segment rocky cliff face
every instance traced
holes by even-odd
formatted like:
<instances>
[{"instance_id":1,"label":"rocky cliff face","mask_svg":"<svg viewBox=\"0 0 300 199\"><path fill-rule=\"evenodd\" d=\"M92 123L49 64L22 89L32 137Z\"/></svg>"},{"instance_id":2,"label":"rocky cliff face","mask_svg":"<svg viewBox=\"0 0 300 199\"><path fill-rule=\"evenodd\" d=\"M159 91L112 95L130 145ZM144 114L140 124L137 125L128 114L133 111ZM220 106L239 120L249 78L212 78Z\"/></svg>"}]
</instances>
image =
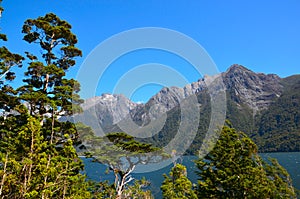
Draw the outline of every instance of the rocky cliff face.
<instances>
[{"instance_id":1,"label":"rocky cliff face","mask_svg":"<svg viewBox=\"0 0 300 199\"><path fill-rule=\"evenodd\" d=\"M280 96L283 90L283 86L281 84L281 78L274 74L270 74L256 73L240 65L235 64L230 67L227 71L221 74L222 79L227 91L231 94L228 97L232 98L237 104L245 104L255 111L260 111L267 108L274 100ZM193 94L196 94L207 90L207 84L213 81L217 78L221 78L218 76L212 77L208 76L204 76L204 78L192 83L187 85L183 88L173 87L168 88L164 88L158 93L151 98L147 104L158 104L164 107L167 111L179 105L180 101Z\"/></svg>"},{"instance_id":2,"label":"rocky cliff face","mask_svg":"<svg viewBox=\"0 0 300 199\"><path fill-rule=\"evenodd\" d=\"M283 87L280 82L281 78L274 74L270 74L266 75L262 73L255 73L240 65L232 65L226 72L222 74L224 83L227 89L230 93L230 97L239 104L239 102L247 105L256 112L267 108L276 98L280 96L283 90Z\"/></svg>"},{"instance_id":3,"label":"rocky cliff face","mask_svg":"<svg viewBox=\"0 0 300 199\"><path fill-rule=\"evenodd\" d=\"M180 122L180 103L193 94L197 96L200 109L201 120L199 124L197 135L191 147L191 153L199 149L203 135L207 130L210 119L211 103L212 99L216 96L213 92L208 92L212 86L214 90L224 89L213 83L221 79L224 84L227 96L226 102L227 106L226 118L232 121L237 129L243 131L253 138L263 151L291 151L300 150L300 145L290 144L289 140L295 142L300 141L299 106L300 80L300 74L283 79L274 74L270 74L256 73L240 65L234 64L227 71L213 77L207 76L182 88L176 87L163 88L145 104L138 104L131 101L123 95L116 95L106 94L86 100L82 106L84 110L83 114L75 116L75 121L80 121L93 128L98 136L105 132L120 131L131 132L138 137L143 134L148 133L146 137L153 137L142 141L149 142L157 146L164 146L176 135ZM188 120L192 122L194 115ZM265 140L273 140L271 144ZM164 124L159 121L166 121ZM275 111L280 107L280 111Z\"/></svg>"},{"instance_id":4,"label":"rocky cliff face","mask_svg":"<svg viewBox=\"0 0 300 199\"><path fill-rule=\"evenodd\" d=\"M123 119L130 114L131 111L135 109L138 105L138 104L131 101L123 95L115 94L114 95L110 94L102 94L101 96L92 98L87 100L82 105L83 110L94 109L97 115L100 122L101 123L108 123L114 124L119 122ZM110 121L105 121L108 120Z\"/></svg>"},{"instance_id":5,"label":"rocky cliff face","mask_svg":"<svg viewBox=\"0 0 300 199\"><path fill-rule=\"evenodd\" d=\"M140 105L131 101L123 95L113 94L115 95L109 94L101 94L103 95L88 99L82 104L83 112L82 114L73 116L73 120L76 122L81 122L93 128L96 134L100 135L104 132L108 131L111 127L113 125L119 122L130 115L131 111L135 110Z\"/></svg>"},{"instance_id":6,"label":"rocky cliff face","mask_svg":"<svg viewBox=\"0 0 300 199\"><path fill-rule=\"evenodd\" d=\"M148 124L152 120L169 111L175 107L178 107L180 102L184 99L193 94L198 94L207 90L207 85L216 79L222 77L225 86L229 94L229 96L238 106L241 104L245 104L251 108L256 113L267 108L273 101L281 95L283 88L281 84L280 85L281 78L273 74L266 75L261 73L255 73L244 67L236 64L231 66L228 70L220 75L213 77L207 76L182 88L177 87L163 88L146 103L144 104L138 104L131 101L123 95L116 95L106 94L86 100L82 106L84 110L84 114L76 118L89 125L95 126L95 121L91 123L91 120L96 120L97 125L100 125L104 129L111 129L110 127L129 117L136 123L143 126Z\"/></svg>"}]
</instances>

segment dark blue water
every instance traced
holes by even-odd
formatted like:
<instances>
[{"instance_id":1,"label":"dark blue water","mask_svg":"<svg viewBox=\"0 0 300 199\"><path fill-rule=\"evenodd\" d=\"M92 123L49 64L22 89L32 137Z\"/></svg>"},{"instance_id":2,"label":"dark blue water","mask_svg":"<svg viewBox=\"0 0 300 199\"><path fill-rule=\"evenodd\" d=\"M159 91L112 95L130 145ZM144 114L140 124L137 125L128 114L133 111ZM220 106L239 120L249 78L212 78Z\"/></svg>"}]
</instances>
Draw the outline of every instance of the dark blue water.
<instances>
[{"instance_id":1,"label":"dark blue water","mask_svg":"<svg viewBox=\"0 0 300 199\"><path fill-rule=\"evenodd\" d=\"M294 187L300 190L300 152L292 152L286 153L288 152L284 152L280 153L266 153L260 154L263 159L268 159L268 157L275 158L276 158L281 165L287 170L291 177L292 178Z\"/></svg>"},{"instance_id":2,"label":"dark blue water","mask_svg":"<svg viewBox=\"0 0 300 199\"><path fill-rule=\"evenodd\" d=\"M300 152L295 152L291 153L267 153L261 154L262 158L266 159L269 157L276 158L281 165L289 172L293 181L294 186L298 189L300 189ZM160 187L164 179L162 174L169 174L173 164L172 164L160 169L152 172L140 173L133 173L132 176L136 179L140 179L144 176L151 184L149 188L152 192L155 198L161 198ZM113 173L106 173L107 169L105 165L93 162L89 159L83 158L85 166L85 171L89 179L96 181L102 181L107 180L112 183L114 179ZM193 183L197 183L197 176L195 173L196 168L193 161L197 158L194 156L184 156L181 163L185 165L187 168L188 173L188 177Z\"/></svg>"}]
</instances>

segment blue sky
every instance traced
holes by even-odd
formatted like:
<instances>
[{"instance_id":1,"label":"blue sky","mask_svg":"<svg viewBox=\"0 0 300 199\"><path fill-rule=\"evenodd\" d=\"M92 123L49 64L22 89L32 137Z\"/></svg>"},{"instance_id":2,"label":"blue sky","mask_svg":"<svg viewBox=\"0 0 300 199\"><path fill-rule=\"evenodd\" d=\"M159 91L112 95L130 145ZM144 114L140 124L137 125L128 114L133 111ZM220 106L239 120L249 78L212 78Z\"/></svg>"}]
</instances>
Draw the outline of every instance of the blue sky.
<instances>
[{"instance_id":1,"label":"blue sky","mask_svg":"<svg viewBox=\"0 0 300 199\"><path fill-rule=\"evenodd\" d=\"M271 0L235 1L231 0L225 1L204 1L200 0L188 1L172 1L150 0L146 1L136 0L116 0L112 1L104 0L26 0L4 0L3 5L5 9L0 24L3 33L8 35L9 40L6 44L11 51L21 53L25 51L36 49L22 41L21 26L26 19L41 16L49 12L53 12L63 19L67 20L73 27L73 31L78 37L78 46L83 52L83 57L76 60L77 64L70 72L70 76L75 77L82 63L95 47L105 40L118 33L135 28L152 27L160 27L174 30L189 36L203 46L222 73L231 65L237 63L243 65L256 72L275 73L282 77L300 73L300 1L296 0L278 1ZM196 81L202 76L185 60L171 53L157 50L146 49L127 54L114 61L99 81L95 95L107 92L111 93L121 77L133 68L142 64L153 63L158 63L166 65L182 74L188 82ZM149 81L149 84L138 87L135 93L129 97L135 101L145 101L163 86L172 86ZM83 91L83 98L92 97ZM178 85L174 86L182 86L182 81L178 81ZM20 79L23 72L18 72ZM16 80L16 85L21 81Z\"/></svg>"}]
</instances>

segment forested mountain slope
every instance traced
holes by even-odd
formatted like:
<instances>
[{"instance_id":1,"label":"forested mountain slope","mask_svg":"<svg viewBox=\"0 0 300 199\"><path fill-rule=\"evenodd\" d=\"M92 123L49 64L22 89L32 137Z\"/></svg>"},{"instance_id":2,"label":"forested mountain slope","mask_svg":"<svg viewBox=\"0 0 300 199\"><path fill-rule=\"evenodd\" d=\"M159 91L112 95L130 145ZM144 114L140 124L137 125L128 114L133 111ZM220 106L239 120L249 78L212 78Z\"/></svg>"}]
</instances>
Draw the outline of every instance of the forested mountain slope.
<instances>
[{"instance_id":1,"label":"forested mountain slope","mask_svg":"<svg viewBox=\"0 0 300 199\"><path fill-rule=\"evenodd\" d=\"M180 102L185 99L194 94L197 96L200 109L200 120L197 135L187 153L194 153L201 146L203 137L207 131L209 125L211 108L210 97L206 83L218 78L222 78L226 91L226 118L235 124L235 128L244 132L254 139L261 151L300 151L300 75L296 75L285 78L281 78L275 74L270 74L256 73L243 66L235 64L230 67L227 71L214 77L205 76L201 79L182 88L176 87L164 88L155 95L145 104L139 104L132 102L124 96L117 94L107 94L87 100L83 106L85 112L81 115L75 116L75 121L82 121L93 128L94 130L103 132L122 131L121 126L132 121L137 125L151 129L155 129L155 125L150 121L166 119L160 131L150 138L141 139L144 141L152 143L158 146L165 146L176 134L180 125ZM153 107L157 108L153 113Z\"/></svg>"}]
</instances>

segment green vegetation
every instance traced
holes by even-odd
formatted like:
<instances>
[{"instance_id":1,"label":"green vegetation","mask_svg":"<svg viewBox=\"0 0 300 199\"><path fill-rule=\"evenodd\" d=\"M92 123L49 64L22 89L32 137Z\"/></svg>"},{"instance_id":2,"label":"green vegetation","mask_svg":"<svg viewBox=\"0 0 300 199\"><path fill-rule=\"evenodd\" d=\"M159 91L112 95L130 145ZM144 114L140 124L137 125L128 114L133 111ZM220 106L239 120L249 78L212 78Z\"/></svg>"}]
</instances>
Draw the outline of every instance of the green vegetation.
<instances>
[{"instance_id":1,"label":"green vegetation","mask_svg":"<svg viewBox=\"0 0 300 199\"><path fill-rule=\"evenodd\" d=\"M272 104L268 110L264 111L261 115L260 123L258 125L258 136L254 139L261 143L261 149L264 151L300 151L300 107L300 75L297 76L292 76L283 80L283 84L285 87L285 92Z\"/></svg>"},{"instance_id":2,"label":"green vegetation","mask_svg":"<svg viewBox=\"0 0 300 199\"><path fill-rule=\"evenodd\" d=\"M2 112L0 116L0 198L6 199L63 198L85 199L90 198L153 198L152 193L144 188L150 184L146 179L134 180L130 175L137 164L144 164L161 160L168 157L161 150L149 144L138 141L133 137L124 133L110 133L103 137L95 136L91 128L83 125L60 121L59 116L70 116L81 111L80 105L82 101L78 93L81 87L77 81L66 77L68 69L75 65L75 58L82 55L80 50L76 48L77 38L71 31L71 25L54 14L50 13L42 17L26 20L23 26L24 40L30 44L36 44L42 55L36 55L30 52L25 52L28 61L22 86L15 89L9 84L16 76L13 71L17 67L21 67L25 58L20 55L12 53L4 46L0 47L0 108ZM161 187L164 198L296 198L288 173L275 160L271 160L270 164L261 160L257 153L257 148L253 141L243 133L237 131L229 126L224 126L220 132L220 138L212 151L204 157L196 161L199 179L197 189L187 177L186 167L177 163L168 176L164 175L165 179ZM111 184L107 182L89 182L82 173L84 166L75 147L81 148L85 155L109 166L115 177L115 182ZM292 132L296 132L299 127L299 92L286 93L278 100L279 104L292 103L289 107L293 107L288 113L274 122L275 126L281 124ZM174 123L168 129L164 129L164 133L170 132L171 137L175 135L174 129L179 124L177 119L178 109L173 109L173 117L168 117L168 123ZM201 122L199 133L205 130L210 113L208 105L200 113L204 118ZM197 98L209 105L209 98L206 93ZM242 113L229 104L232 109L232 113L247 115L247 111ZM271 120L274 114L269 112L263 115L267 120ZM6 35L0 33L0 40L7 41ZM193 142L200 144L202 134ZM284 123L291 118L296 124ZM170 137L166 137L161 144L167 142ZM289 112L295 113L295 118L290 116ZM289 79L286 84L293 85ZM296 91L300 87L291 87ZM160 140L161 133L155 139ZM247 123L247 118L242 121ZM4 9L0 7L1 13Z\"/></svg>"},{"instance_id":3,"label":"green vegetation","mask_svg":"<svg viewBox=\"0 0 300 199\"><path fill-rule=\"evenodd\" d=\"M280 97L276 98L267 109L255 112L247 105L235 98L236 98L230 89L227 92L227 102L226 118L232 122L238 130L246 133L258 146L259 152L289 152L300 151L300 75L296 75L281 80L281 83L283 87L283 92ZM197 150L201 147L204 137L208 129L211 115L210 112L211 111L210 98L209 94L205 92L197 93L198 101L201 105L200 113L200 119L197 134L186 154L196 154ZM172 140L176 134L178 130L180 122L180 107L176 107L166 113L168 116L164 126L161 131L151 138L141 140L159 147L164 146Z\"/></svg>"},{"instance_id":4,"label":"green vegetation","mask_svg":"<svg viewBox=\"0 0 300 199\"><path fill-rule=\"evenodd\" d=\"M120 132L114 133L110 133L103 137L94 136L91 128L80 125L78 129L82 139L85 144L84 147L85 156L94 158L94 160L109 166L109 170L113 172L115 179L113 186L107 187L105 188L113 189L116 191L112 193L118 198L131 198L132 195L143 195L147 198L152 198L150 191L143 191L142 188L146 187L149 183L145 180L135 181L134 185L130 185L129 183L134 180L131 176L131 174L134 170L137 164L144 164L149 163L155 161L159 161L157 158L159 150L159 148L152 147L151 144L142 143L137 141L131 136L127 134ZM112 195L106 193L107 197L112 197ZM154 154L157 154L155 160L153 160ZM148 154L153 152L153 154Z\"/></svg>"},{"instance_id":5,"label":"green vegetation","mask_svg":"<svg viewBox=\"0 0 300 199\"><path fill-rule=\"evenodd\" d=\"M0 157L3 164L0 168L1 185L0 190L0 196L4 198L75 198L84 198L90 195L87 189L84 176L79 173L83 168L83 165L81 161L77 156L75 149L74 150L72 139L67 138L60 148L50 144L49 140L45 139L41 130L42 128L39 121L35 117L28 116L28 120L27 124L21 126L16 132L8 133L4 136L1 130L2 136Z\"/></svg>"},{"instance_id":6,"label":"green vegetation","mask_svg":"<svg viewBox=\"0 0 300 199\"><path fill-rule=\"evenodd\" d=\"M170 177L165 175L165 180L161 187L163 194L163 198L238 198L297 198L290 177L286 170L274 159L270 159L269 162L264 162L257 153L257 147L251 139L245 134L234 129L228 121L226 125L220 131L220 136L216 144L210 152L202 158L200 150L199 152L200 158L195 162L198 169L197 174L199 177L197 189L194 188L186 176L186 168L178 164L173 167L170 173Z\"/></svg>"},{"instance_id":7,"label":"green vegetation","mask_svg":"<svg viewBox=\"0 0 300 199\"><path fill-rule=\"evenodd\" d=\"M271 160L271 165L261 159L257 152L257 147L251 139L243 133L235 130L229 123L229 126L224 126L220 132L220 136L212 151L204 157L196 161L196 164L199 171L197 173L199 177L197 195L201 198L296 198L294 189L289 175L284 168L280 166L276 160Z\"/></svg>"},{"instance_id":8,"label":"green vegetation","mask_svg":"<svg viewBox=\"0 0 300 199\"><path fill-rule=\"evenodd\" d=\"M76 36L71 31L71 25L51 13L36 19L30 19L25 22L23 28L24 40L38 45L42 57L26 52L28 64L23 81L24 85L14 90L8 83L16 77L13 71L13 66L21 66L22 56L11 53L4 47L1 48L1 83L0 108L3 112L1 116L0 145L0 198L86 198L90 196L84 176L79 172L83 170L83 164L73 145L77 135L75 125L69 122L59 122L58 117L64 115L72 115L74 110L79 111L80 98L77 94L79 90L79 84L73 79L66 79L66 71L75 64L74 58L81 55L81 51L74 46L77 42ZM1 38L6 39L2 34Z\"/></svg>"},{"instance_id":9,"label":"green vegetation","mask_svg":"<svg viewBox=\"0 0 300 199\"><path fill-rule=\"evenodd\" d=\"M16 89L12 88L8 82L16 77L12 69L16 66L22 66L23 57L8 51L5 47L1 47L0 68L0 89L0 109L2 113L0 117L1 124L0 137L0 198L7 198L104 198L118 197L145 198L152 198L151 193L143 188L149 184L146 180L138 180L133 184L127 185L132 179L129 174L134 168L134 164L129 157L130 167L124 171L117 166L121 163L120 158L127 153L134 155L158 150L150 145L137 142L130 136L123 133L110 134L103 138L95 137L90 128L82 125L76 128L75 123L58 121L60 116L70 116L81 111L80 105L82 101L79 96L80 85L76 80L66 78L66 74L69 68L75 65L75 58L82 55L80 50L76 48L77 38L71 31L71 25L54 14L50 13L42 17L26 20L23 26L24 40L29 43L37 44L42 55L35 55L29 52L25 52L28 64L23 80L24 85ZM101 145L106 138L110 145L101 152L110 153L106 156L102 153L99 159L105 159L116 176L116 181L112 186L106 182L97 183L87 182L85 176L81 174L84 166L76 151L74 146L80 144L79 133L81 140L84 136L85 141L95 138L92 143ZM7 40L5 35L1 33L1 40ZM123 154L118 154L120 149L124 150ZM114 151L117 156L112 156Z\"/></svg>"},{"instance_id":10,"label":"green vegetation","mask_svg":"<svg viewBox=\"0 0 300 199\"><path fill-rule=\"evenodd\" d=\"M165 180L162 184L161 189L163 194L163 198L168 199L195 199L198 197L193 189L191 181L187 178L187 172L186 167L180 164L176 164L172 169L170 173L170 177L166 175L164 175Z\"/></svg>"}]
</instances>

